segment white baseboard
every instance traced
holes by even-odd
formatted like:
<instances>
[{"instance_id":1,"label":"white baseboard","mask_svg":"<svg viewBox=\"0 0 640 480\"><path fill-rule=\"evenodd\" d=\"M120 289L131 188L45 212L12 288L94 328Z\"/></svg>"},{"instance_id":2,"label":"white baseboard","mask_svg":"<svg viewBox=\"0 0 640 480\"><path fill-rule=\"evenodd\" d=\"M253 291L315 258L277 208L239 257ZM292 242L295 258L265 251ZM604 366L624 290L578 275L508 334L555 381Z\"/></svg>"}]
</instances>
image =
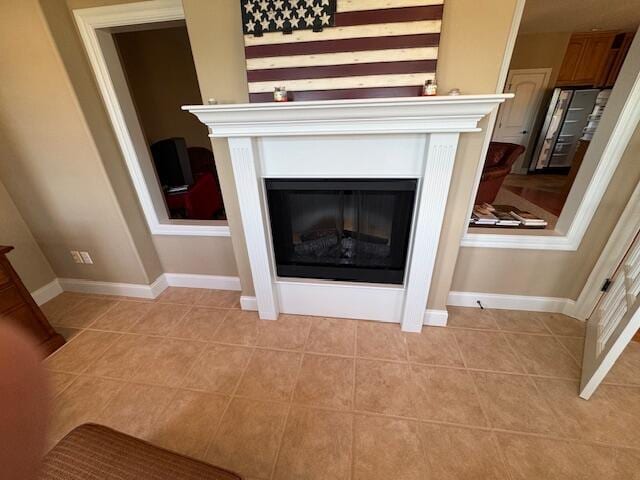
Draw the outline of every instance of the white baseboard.
<instances>
[{"instance_id":1,"label":"white baseboard","mask_svg":"<svg viewBox=\"0 0 640 480\"><path fill-rule=\"evenodd\" d=\"M112 295L133 297L151 299L155 298L153 285L158 281L151 285L108 282L95 281L80 279L76 279L60 278L59 281L64 291L80 293L108 295Z\"/></svg>"},{"instance_id":2,"label":"white baseboard","mask_svg":"<svg viewBox=\"0 0 640 480\"><path fill-rule=\"evenodd\" d=\"M168 273L161 275L150 285L93 281L89 280L61 278L56 280L63 291L82 293L126 296L131 297L152 299L156 298L169 286L226 290L240 290L240 282L238 277L189 274L180 274Z\"/></svg>"},{"instance_id":3,"label":"white baseboard","mask_svg":"<svg viewBox=\"0 0 640 480\"><path fill-rule=\"evenodd\" d=\"M504 309L532 311L556 313L563 313L570 315L575 306L575 301L570 299L565 298L530 296L498 294L475 292L457 292L453 291L449 293L447 304L451 306L474 307L478 307L477 301L481 301L483 308Z\"/></svg>"},{"instance_id":4,"label":"white baseboard","mask_svg":"<svg viewBox=\"0 0 640 480\"><path fill-rule=\"evenodd\" d=\"M423 325L430 326L435 326L444 327L447 325L448 317L448 312L445 310L432 310L426 309L423 319Z\"/></svg>"},{"instance_id":5,"label":"white baseboard","mask_svg":"<svg viewBox=\"0 0 640 480\"><path fill-rule=\"evenodd\" d=\"M30 293L35 302L38 306L42 305L50 300L54 298L63 292L63 288L57 278L40 288Z\"/></svg>"},{"instance_id":6,"label":"white baseboard","mask_svg":"<svg viewBox=\"0 0 640 480\"><path fill-rule=\"evenodd\" d=\"M229 276L203 275L197 274L166 273L162 276L166 279L168 286L195 288L213 289L220 290L230 290L239 291L241 290L241 286L239 277Z\"/></svg>"},{"instance_id":7,"label":"white baseboard","mask_svg":"<svg viewBox=\"0 0 640 480\"><path fill-rule=\"evenodd\" d=\"M241 296L240 299L240 303L242 310L254 311L258 311L257 300L255 296Z\"/></svg>"}]
</instances>

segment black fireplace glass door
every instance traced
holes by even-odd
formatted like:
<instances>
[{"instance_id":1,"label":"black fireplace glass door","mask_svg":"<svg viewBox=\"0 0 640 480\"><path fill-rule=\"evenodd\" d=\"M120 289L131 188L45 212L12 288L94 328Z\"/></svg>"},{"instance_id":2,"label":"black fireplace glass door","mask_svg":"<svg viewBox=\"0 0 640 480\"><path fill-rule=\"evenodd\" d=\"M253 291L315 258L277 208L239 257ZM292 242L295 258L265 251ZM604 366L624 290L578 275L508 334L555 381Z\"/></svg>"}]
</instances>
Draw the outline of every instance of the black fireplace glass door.
<instances>
[{"instance_id":1,"label":"black fireplace glass door","mask_svg":"<svg viewBox=\"0 0 640 480\"><path fill-rule=\"evenodd\" d=\"M381 283L399 284L403 282L416 188L416 179L389 180L364 179L326 180L309 180L267 179L266 186L277 271L279 276L328 279Z\"/></svg>"}]
</instances>

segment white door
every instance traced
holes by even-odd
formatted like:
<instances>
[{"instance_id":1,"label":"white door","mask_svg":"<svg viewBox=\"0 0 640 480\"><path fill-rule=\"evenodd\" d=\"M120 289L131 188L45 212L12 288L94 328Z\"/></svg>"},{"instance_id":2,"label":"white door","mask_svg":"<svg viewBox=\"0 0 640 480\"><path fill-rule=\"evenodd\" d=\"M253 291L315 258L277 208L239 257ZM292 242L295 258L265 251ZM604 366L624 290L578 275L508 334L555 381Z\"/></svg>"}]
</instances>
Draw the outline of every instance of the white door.
<instances>
[{"instance_id":1,"label":"white door","mask_svg":"<svg viewBox=\"0 0 640 480\"><path fill-rule=\"evenodd\" d=\"M519 144L528 148L533 136L532 130L540 107L544 92L550 79L551 69L532 69L510 70L506 82L505 93L515 93L514 98L506 100L500 107L493 137L495 141ZM520 159L514 167L514 171L520 170L522 163ZM524 152L526 158L528 152Z\"/></svg>"},{"instance_id":2,"label":"white door","mask_svg":"<svg viewBox=\"0 0 640 480\"><path fill-rule=\"evenodd\" d=\"M624 259L611 279L605 294L601 298L587 324L580 393L581 397L588 400L595 391L640 327L640 235L637 235Z\"/></svg>"}]
</instances>

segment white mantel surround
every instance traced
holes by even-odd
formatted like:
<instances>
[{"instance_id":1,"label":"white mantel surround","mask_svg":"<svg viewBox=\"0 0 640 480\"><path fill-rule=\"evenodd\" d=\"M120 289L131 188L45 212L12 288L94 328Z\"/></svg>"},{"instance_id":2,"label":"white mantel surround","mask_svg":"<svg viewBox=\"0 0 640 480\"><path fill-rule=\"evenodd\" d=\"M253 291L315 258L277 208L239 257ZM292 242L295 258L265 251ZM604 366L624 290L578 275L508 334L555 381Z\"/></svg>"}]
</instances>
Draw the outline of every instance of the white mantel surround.
<instances>
[{"instance_id":1,"label":"white mantel surround","mask_svg":"<svg viewBox=\"0 0 640 480\"><path fill-rule=\"evenodd\" d=\"M260 319L275 319L282 313L366 319L401 323L403 331L420 331L423 324L446 324L446 315L428 316L426 307L453 168L460 133L479 131L477 122L512 95L474 95L252 104L226 104L182 107L195 115L209 127L212 138L228 138L232 163ZM384 285L285 278L276 275L264 183L264 178L417 178L418 186L404 285Z\"/></svg>"}]
</instances>

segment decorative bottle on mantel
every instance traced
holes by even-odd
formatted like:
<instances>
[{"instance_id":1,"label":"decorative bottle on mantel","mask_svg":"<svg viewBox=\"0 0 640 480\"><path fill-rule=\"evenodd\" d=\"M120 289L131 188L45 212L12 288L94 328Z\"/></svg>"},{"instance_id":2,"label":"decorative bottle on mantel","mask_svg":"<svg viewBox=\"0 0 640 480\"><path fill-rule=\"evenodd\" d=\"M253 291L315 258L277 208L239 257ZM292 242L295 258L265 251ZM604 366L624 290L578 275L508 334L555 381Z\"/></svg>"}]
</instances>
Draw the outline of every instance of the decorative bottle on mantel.
<instances>
[{"instance_id":1,"label":"decorative bottle on mantel","mask_svg":"<svg viewBox=\"0 0 640 480\"><path fill-rule=\"evenodd\" d=\"M425 82L423 89L422 95L425 96L433 96L437 95L437 84L435 83L435 79L433 80L430 79Z\"/></svg>"}]
</instances>

